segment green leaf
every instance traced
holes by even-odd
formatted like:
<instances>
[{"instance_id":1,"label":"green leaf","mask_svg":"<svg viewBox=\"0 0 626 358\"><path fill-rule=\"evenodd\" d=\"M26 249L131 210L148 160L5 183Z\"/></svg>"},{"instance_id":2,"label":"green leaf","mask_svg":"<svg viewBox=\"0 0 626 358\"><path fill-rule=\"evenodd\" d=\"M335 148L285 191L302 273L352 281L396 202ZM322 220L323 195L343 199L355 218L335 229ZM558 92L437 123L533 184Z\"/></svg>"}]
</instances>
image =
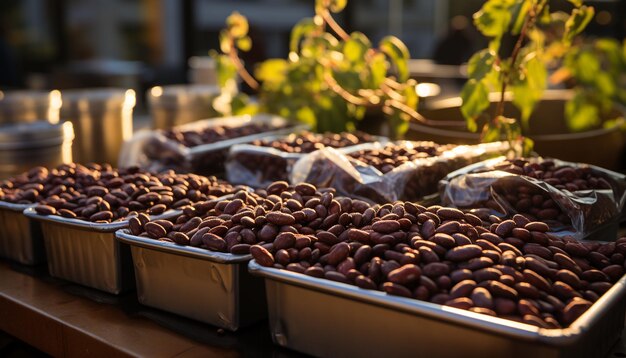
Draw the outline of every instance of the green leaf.
<instances>
[{"instance_id":1,"label":"green leaf","mask_svg":"<svg viewBox=\"0 0 626 358\"><path fill-rule=\"evenodd\" d=\"M315 127L316 123L316 116L314 111L309 107L302 107L296 111L296 116L297 120L303 123L310 125L311 127Z\"/></svg>"},{"instance_id":2,"label":"green leaf","mask_svg":"<svg viewBox=\"0 0 626 358\"><path fill-rule=\"evenodd\" d=\"M486 123L483 127L481 135L481 141L484 142L491 142L498 141L501 139L501 135L500 128L497 126L491 125Z\"/></svg>"},{"instance_id":3,"label":"green leaf","mask_svg":"<svg viewBox=\"0 0 626 358\"><path fill-rule=\"evenodd\" d=\"M603 71L599 71L595 77L595 86L599 91L601 95L605 96L610 97L614 95L616 91L616 85L614 82L612 77L608 73Z\"/></svg>"},{"instance_id":4,"label":"green leaf","mask_svg":"<svg viewBox=\"0 0 626 358\"><path fill-rule=\"evenodd\" d=\"M248 22L246 17L235 11L231 15L227 17L226 22L227 28L229 32L232 37L237 38L245 36L248 34L249 28Z\"/></svg>"},{"instance_id":5,"label":"green leaf","mask_svg":"<svg viewBox=\"0 0 626 358\"><path fill-rule=\"evenodd\" d=\"M237 46L240 50L244 52L248 52L251 48L252 46L252 42L250 37L249 36L245 36L240 38L236 41Z\"/></svg>"},{"instance_id":6,"label":"green leaf","mask_svg":"<svg viewBox=\"0 0 626 358\"><path fill-rule=\"evenodd\" d=\"M313 19L314 18L305 18L301 20L293 27L290 38L290 51L296 53L300 52L298 50L301 40L305 37L313 36L313 34L317 32L318 28Z\"/></svg>"},{"instance_id":7,"label":"green leaf","mask_svg":"<svg viewBox=\"0 0 626 358\"><path fill-rule=\"evenodd\" d=\"M582 2L584 1L580 0L567 0L571 3L576 7L580 7L582 6Z\"/></svg>"},{"instance_id":8,"label":"green leaf","mask_svg":"<svg viewBox=\"0 0 626 358\"><path fill-rule=\"evenodd\" d=\"M225 31L221 31L219 37L219 39L220 49L222 53L227 54L231 52L232 48L231 39L227 32Z\"/></svg>"},{"instance_id":9,"label":"green leaf","mask_svg":"<svg viewBox=\"0 0 626 358\"><path fill-rule=\"evenodd\" d=\"M366 53L371 47L371 43L367 37L363 33L356 32L352 33L349 40L345 41L343 48L343 54L349 61L354 62L364 62Z\"/></svg>"},{"instance_id":10,"label":"green leaf","mask_svg":"<svg viewBox=\"0 0 626 358\"><path fill-rule=\"evenodd\" d=\"M607 129L611 129L615 127L620 127L621 131L626 131L626 119L623 117L613 118L615 119L606 120L603 124L603 128Z\"/></svg>"},{"instance_id":11,"label":"green leaf","mask_svg":"<svg viewBox=\"0 0 626 358\"><path fill-rule=\"evenodd\" d=\"M522 147L522 155L525 156L529 156L533 150L534 148L534 141L531 139L527 137L525 137L523 138Z\"/></svg>"},{"instance_id":12,"label":"green leaf","mask_svg":"<svg viewBox=\"0 0 626 358\"><path fill-rule=\"evenodd\" d=\"M547 85L547 71L543 62L537 56L533 56L521 64L523 71L523 77L512 86L513 98L513 104L521 110L521 120L524 128L528 128L528 121L532 113L537 102L540 100Z\"/></svg>"},{"instance_id":13,"label":"green leaf","mask_svg":"<svg viewBox=\"0 0 626 358\"><path fill-rule=\"evenodd\" d=\"M488 0L479 11L474 14L474 24L482 34L488 37L492 37L501 38L506 33L511 21L511 7L514 5L513 0Z\"/></svg>"},{"instance_id":14,"label":"green leaf","mask_svg":"<svg viewBox=\"0 0 626 358\"><path fill-rule=\"evenodd\" d=\"M370 59L369 66L371 77L371 83L369 84L369 88L379 88L385 79L387 74L388 66L384 53L377 53Z\"/></svg>"},{"instance_id":15,"label":"green leaf","mask_svg":"<svg viewBox=\"0 0 626 358\"><path fill-rule=\"evenodd\" d=\"M336 13L340 12L345 8L347 4L347 0L330 0L329 6L331 11L332 12Z\"/></svg>"},{"instance_id":16,"label":"green leaf","mask_svg":"<svg viewBox=\"0 0 626 358\"><path fill-rule=\"evenodd\" d=\"M599 125L600 121L598 108L587 100L587 99L582 93L578 92L573 98L566 103L565 111L568 127L573 131L583 131L593 127Z\"/></svg>"},{"instance_id":17,"label":"green leaf","mask_svg":"<svg viewBox=\"0 0 626 358\"><path fill-rule=\"evenodd\" d=\"M347 4L347 0L316 0L315 6L316 12L316 13L320 13L322 10L327 8L332 12L336 13L340 12L345 8Z\"/></svg>"},{"instance_id":18,"label":"green leaf","mask_svg":"<svg viewBox=\"0 0 626 358\"><path fill-rule=\"evenodd\" d=\"M511 32L514 36L520 34L522 26L529 11L532 5L530 1L522 0L518 0L513 7L512 14L513 24L511 28Z\"/></svg>"},{"instance_id":19,"label":"green leaf","mask_svg":"<svg viewBox=\"0 0 626 358\"><path fill-rule=\"evenodd\" d=\"M488 49L483 49L473 55L470 59L468 63L468 76L473 79L480 80L486 76L491 70L495 61L495 53Z\"/></svg>"},{"instance_id":20,"label":"green leaf","mask_svg":"<svg viewBox=\"0 0 626 358\"><path fill-rule=\"evenodd\" d=\"M467 128L470 132L476 132L478 128L477 125L477 121L473 118L466 118Z\"/></svg>"},{"instance_id":21,"label":"green leaf","mask_svg":"<svg viewBox=\"0 0 626 358\"><path fill-rule=\"evenodd\" d=\"M594 16L594 8L587 6L581 6L581 7L573 9L570 18L566 22L565 27L564 38L563 38L566 43L571 43L574 37L578 34L582 32Z\"/></svg>"},{"instance_id":22,"label":"green leaf","mask_svg":"<svg viewBox=\"0 0 626 358\"><path fill-rule=\"evenodd\" d=\"M410 58L410 54L408 49L404 43L401 40L394 36L386 36L380 41L379 46L380 50L391 59L398 73L398 80L402 82L406 81L409 77L408 66L408 61Z\"/></svg>"},{"instance_id":23,"label":"green leaf","mask_svg":"<svg viewBox=\"0 0 626 358\"><path fill-rule=\"evenodd\" d=\"M216 51L212 50L209 54L215 60L216 66L217 82L219 86L223 88L226 87L229 81L234 81L237 77L237 72L236 68L230 59L227 55L219 55Z\"/></svg>"},{"instance_id":24,"label":"green leaf","mask_svg":"<svg viewBox=\"0 0 626 358\"><path fill-rule=\"evenodd\" d=\"M588 51L581 52L576 59L576 67L575 74L579 80L585 83L592 83L595 81L595 77L596 73L600 70L600 63L598 57L594 54Z\"/></svg>"},{"instance_id":25,"label":"green leaf","mask_svg":"<svg viewBox=\"0 0 626 358\"><path fill-rule=\"evenodd\" d=\"M477 81L474 79L470 79L465 84L461 92L461 97L463 101L461 108L461 112L466 119L470 118L475 119L485 110L489 107L490 103L488 97L488 87L481 81Z\"/></svg>"},{"instance_id":26,"label":"green leaf","mask_svg":"<svg viewBox=\"0 0 626 358\"><path fill-rule=\"evenodd\" d=\"M255 72L255 76L259 81L278 84L283 83L286 79L286 75L288 64L286 60L282 59L268 59L258 65Z\"/></svg>"}]
</instances>

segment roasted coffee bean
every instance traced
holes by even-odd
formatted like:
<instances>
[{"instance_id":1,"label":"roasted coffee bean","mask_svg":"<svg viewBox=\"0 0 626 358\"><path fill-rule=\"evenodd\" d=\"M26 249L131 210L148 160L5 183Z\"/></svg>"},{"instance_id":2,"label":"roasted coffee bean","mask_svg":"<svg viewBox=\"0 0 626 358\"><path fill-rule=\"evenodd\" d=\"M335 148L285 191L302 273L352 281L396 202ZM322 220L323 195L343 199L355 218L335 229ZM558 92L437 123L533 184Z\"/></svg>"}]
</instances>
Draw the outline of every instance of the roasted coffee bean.
<instances>
[{"instance_id":1,"label":"roasted coffee bean","mask_svg":"<svg viewBox=\"0 0 626 358\"><path fill-rule=\"evenodd\" d=\"M144 225L145 230L152 238L157 239L164 237L167 233L167 231L160 225L156 223L152 222L149 222Z\"/></svg>"},{"instance_id":2,"label":"roasted coffee bean","mask_svg":"<svg viewBox=\"0 0 626 358\"><path fill-rule=\"evenodd\" d=\"M421 270L419 266L412 264L407 264L390 272L387 277L389 281L406 286L420 279L421 274Z\"/></svg>"},{"instance_id":3,"label":"roasted coffee bean","mask_svg":"<svg viewBox=\"0 0 626 358\"><path fill-rule=\"evenodd\" d=\"M57 212L55 208L51 206L47 205L37 205L36 207L35 205L35 210L38 214L45 215L53 215Z\"/></svg>"},{"instance_id":4,"label":"roasted coffee bean","mask_svg":"<svg viewBox=\"0 0 626 358\"><path fill-rule=\"evenodd\" d=\"M446 253L445 258L449 260L454 262L467 261L473 258L479 257L482 253L482 249L480 246L471 244L473 245L468 245L457 247L452 249Z\"/></svg>"},{"instance_id":5,"label":"roasted coffee bean","mask_svg":"<svg viewBox=\"0 0 626 358\"><path fill-rule=\"evenodd\" d=\"M471 295L470 293L470 298L477 308L478 307L490 309L495 305L493 303L493 299L491 293L486 289L482 287L477 287L473 289Z\"/></svg>"},{"instance_id":6,"label":"roasted coffee bean","mask_svg":"<svg viewBox=\"0 0 626 358\"><path fill-rule=\"evenodd\" d=\"M250 252L257 263L263 266L268 267L272 267L275 262L273 257L271 253L266 249L258 245L250 246Z\"/></svg>"}]
</instances>

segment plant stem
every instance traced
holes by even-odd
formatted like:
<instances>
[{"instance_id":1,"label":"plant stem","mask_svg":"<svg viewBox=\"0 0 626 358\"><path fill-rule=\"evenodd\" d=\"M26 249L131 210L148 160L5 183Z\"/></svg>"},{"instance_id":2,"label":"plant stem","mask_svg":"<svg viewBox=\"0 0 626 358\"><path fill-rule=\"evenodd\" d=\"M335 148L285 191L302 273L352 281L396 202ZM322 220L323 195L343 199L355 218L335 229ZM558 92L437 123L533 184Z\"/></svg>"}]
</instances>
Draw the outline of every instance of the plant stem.
<instances>
[{"instance_id":1,"label":"plant stem","mask_svg":"<svg viewBox=\"0 0 626 358\"><path fill-rule=\"evenodd\" d=\"M525 39L527 31L534 21L536 13L534 7L529 10L529 12L525 19L521 29L520 34L513 49L511 57L511 62L509 70L504 72L502 76L502 83L500 95L500 100L496 109L495 115L493 119L494 123L497 121L498 117L503 116L504 112L504 105L506 88L508 84L509 80L510 73L515 69L515 65L524 39Z\"/></svg>"},{"instance_id":2,"label":"plant stem","mask_svg":"<svg viewBox=\"0 0 626 358\"><path fill-rule=\"evenodd\" d=\"M320 14L324 20L335 33L344 41L346 41L350 39L350 35L335 21L330 12L326 7Z\"/></svg>"},{"instance_id":3,"label":"plant stem","mask_svg":"<svg viewBox=\"0 0 626 358\"><path fill-rule=\"evenodd\" d=\"M238 55L238 52L235 46L233 38L230 39L231 44L230 49L228 55L235 67L237 72L246 83L255 91L259 89L259 83L254 78L245 68Z\"/></svg>"}]
</instances>

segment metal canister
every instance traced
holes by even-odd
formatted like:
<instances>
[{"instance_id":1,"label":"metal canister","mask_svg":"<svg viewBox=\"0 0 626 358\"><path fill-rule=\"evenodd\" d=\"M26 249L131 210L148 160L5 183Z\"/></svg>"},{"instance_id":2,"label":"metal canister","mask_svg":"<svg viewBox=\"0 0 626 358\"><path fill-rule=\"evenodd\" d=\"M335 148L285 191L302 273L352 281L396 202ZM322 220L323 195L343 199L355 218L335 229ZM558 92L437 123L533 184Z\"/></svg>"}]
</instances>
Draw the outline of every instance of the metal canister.
<instances>
[{"instance_id":1,"label":"metal canister","mask_svg":"<svg viewBox=\"0 0 626 358\"><path fill-rule=\"evenodd\" d=\"M38 91L20 90L18 91L0 91L0 125L16 123L26 123L44 119L52 123L58 123L59 119L59 112L61 105L61 95L58 90L48 91Z\"/></svg>"},{"instance_id":2,"label":"metal canister","mask_svg":"<svg viewBox=\"0 0 626 358\"><path fill-rule=\"evenodd\" d=\"M74 135L72 123L52 124L44 120L31 123L12 124L0 127L0 179L5 179L16 175L38 166L54 167L64 163L72 163L72 142Z\"/></svg>"},{"instance_id":3,"label":"metal canister","mask_svg":"<svg viewBox=\"0 0 626 358\"><path fill-rule=\"evenodd\" d=\"M73 148L74 162L84 163L91 162L117 164L120 149L124 141L129 139L132 135L133 130L132 115L135 104L135 92L131 90L108 88L90 89L70 90L62 92L63 105L61 109L61 120L69 121L74 125L75 137Z\"/></svg>"},{"instance_id":4,"label":"metal canister","mask_svg":"<svg viewBox=\"0 0 626 358\"><path fill-rule=\"evenodd\" d=\"M172 85L170 86L157 86L152 88L148 91L147 95L152 121L152 127L155 129L167 129L179 125L202 119L215 117L219 115L213 107L213 100L220 95L220 90L218 86L212 85Z\"/></svg>"}]
</instances>

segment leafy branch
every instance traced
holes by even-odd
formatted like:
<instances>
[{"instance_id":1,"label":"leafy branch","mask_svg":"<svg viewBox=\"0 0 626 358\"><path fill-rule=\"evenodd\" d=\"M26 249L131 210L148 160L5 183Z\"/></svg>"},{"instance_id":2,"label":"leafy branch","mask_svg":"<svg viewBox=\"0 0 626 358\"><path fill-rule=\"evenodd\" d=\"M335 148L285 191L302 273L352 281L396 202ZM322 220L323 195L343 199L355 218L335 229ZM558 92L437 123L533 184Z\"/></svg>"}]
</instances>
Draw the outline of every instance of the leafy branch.
<instances>
[{"instance_id":1,"label":"leafy branch","mask_svg":"<svg viewBox=\"0 0 626 358\"><path fill-rule=\"evenodd\" d=\"M522 136L522 129L528 129L528 121L536 104L540 100L547 85L547 66L566 53L571 46L573 38L584 29L593 16L593 8L582 5L582 0L569 0L572 5L572 10L570 14L550 12L549 0L488 0L474 16L474 23L480 32L491 39L489 47L474 54L468 64L468 80L461 92L463 103L461 110L465 118L469 130L475 132L481 127L481 140L488 141L507 139L510 143L517 142L523 143L522 150L529 151L532 147L532 141ZM521 112L520 122L513 118L507 118L504 113L505 93L511 88L512 102ZM517 37L511 54L507 56L501 54L502 39L507 33ZM499 90L499 100L491 117L485 110L490 106L489 93L495 89ZM543 28L561 26L561 36L547 44L547 36Z\"/></svg>"},{"instance_id":2,"label":"leafy branch","mask_svg":"<svg viewBox=\"0 0 626 358\"><path fill-rule=\"evenodd\" d=\"M248 25L245 17L235 13L227 19L227 26L220 35L220 42L223 55L214 54L223 65L218 67L224 78L238 74L252 89L258 90L261 109L310 124L319 131L337 131L354 129L356 122L362 119L368 109L381 110L389 120L390 137L401 137L408 128L409 120L416 120L433 125L451 125L459 122L430 121L417 113L418 98L415 88L417 82L409 78L408 63L410 56L408 49L398 38L391 36L383 38L376 48L362 32L347 33L335 20L333 15L342 11L348 0L316 0L314 17L301 20L292 29L290 41L290 52L287 59L268 59L257 67L253 76L246 70L239 58L239 51L248 51L251 45L248 35Z\"/></svg>"}]
</instances>

